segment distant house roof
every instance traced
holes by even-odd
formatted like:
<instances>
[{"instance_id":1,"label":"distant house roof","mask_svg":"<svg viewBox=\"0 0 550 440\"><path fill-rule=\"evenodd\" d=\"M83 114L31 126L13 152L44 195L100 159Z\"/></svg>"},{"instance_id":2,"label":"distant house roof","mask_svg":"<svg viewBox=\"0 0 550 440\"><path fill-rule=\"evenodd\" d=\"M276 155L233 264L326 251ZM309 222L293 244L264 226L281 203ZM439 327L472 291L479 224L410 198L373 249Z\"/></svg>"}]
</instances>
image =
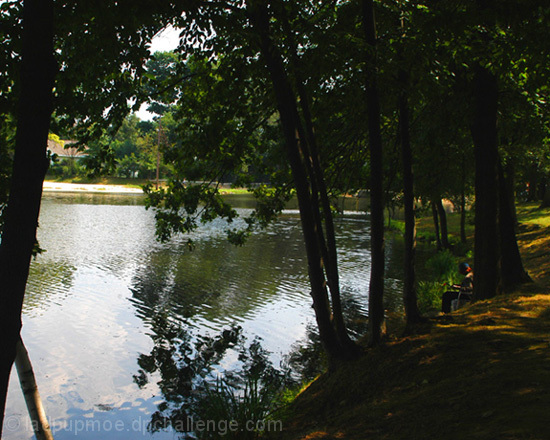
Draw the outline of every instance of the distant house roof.
<instances>
[{"instance_id":1,"label":"distant house roof","mask_svg":"<svg viewBox=\"0 0 550 440\"><path fill-rule=\"evenodd\" d=\"M74 144L78 141L70 140L65 140L61 141L63 145L52 140L48 138L47 148L51 153L56 155L61 158L80 158L88 156L86 152L87 148L88 147L84 147L84 151L79 151L78 147L70 147L71 144Z\"/></svg>"}]
</instances>

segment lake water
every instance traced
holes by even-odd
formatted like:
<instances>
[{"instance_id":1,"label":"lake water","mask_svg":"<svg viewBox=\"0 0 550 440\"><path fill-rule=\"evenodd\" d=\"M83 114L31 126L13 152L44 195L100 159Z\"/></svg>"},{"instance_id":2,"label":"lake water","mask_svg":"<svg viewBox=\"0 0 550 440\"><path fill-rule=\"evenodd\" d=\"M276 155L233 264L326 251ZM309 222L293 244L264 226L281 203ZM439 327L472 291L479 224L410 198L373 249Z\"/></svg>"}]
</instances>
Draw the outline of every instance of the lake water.
<instances>
[{"instance_id":1,"label":"lake water","mask_svg":"<svg viewBox=\"0 0 550 440\"><path fill-rule=\"evenodd\" d=\"M178 237L163 245L155 240L154 214L144 209L141 196L45 194L40 218L39 243L45 251L32 262L23 315L23 339L31 357L43 402L56 439L177 439L178 434L170 430L151 433L146 429L152 415L163 401L163 376L153 368L146 381L138 386L136 378L150 354L157 353L167 343L165 331L174 326L193 340L205 335L213 336L238 324L248 342L258 336L275 366L298 343L306 338L308 327L314 323L301 230L297 212L290 210L265 231L255 233L243 247L234 247L225 241L223 221L205 225L192 235L197 247L192 251L188 250L185 237ZM362 314L366 314L369 276L369 224L364 212L347 212L336 221L343 296L355 304ZM4 426L4 440L34 438L15 370L12 374ZM399 307L402 284L400 271L403 252L389 240L386 247L387 261L386 300L389 308ZM237 364L237 352L229 350L217 366L220 372Z\"/></svg>"}]
</instances>

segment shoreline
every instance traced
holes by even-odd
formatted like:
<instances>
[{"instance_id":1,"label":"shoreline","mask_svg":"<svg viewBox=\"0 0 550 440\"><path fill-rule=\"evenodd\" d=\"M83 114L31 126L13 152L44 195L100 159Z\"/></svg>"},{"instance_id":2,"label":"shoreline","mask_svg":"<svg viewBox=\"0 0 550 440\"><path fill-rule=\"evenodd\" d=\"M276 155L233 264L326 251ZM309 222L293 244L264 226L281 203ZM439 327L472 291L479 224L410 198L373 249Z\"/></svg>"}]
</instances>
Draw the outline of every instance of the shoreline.
<instances>
[{"instance_id":1,"label":"shoreline","mask_svg":"<svg viewBox=\"0 0 550 440\"><path fill-rule=\"evenodd\" d=\"M44 181L43 186L43 192L55 192L78 193L110 194L133 194L140 195L145 194L141 188L133 188L122 185L104 184L93 184L73 183L49 181Z\"/></svg>"}]
</instances>

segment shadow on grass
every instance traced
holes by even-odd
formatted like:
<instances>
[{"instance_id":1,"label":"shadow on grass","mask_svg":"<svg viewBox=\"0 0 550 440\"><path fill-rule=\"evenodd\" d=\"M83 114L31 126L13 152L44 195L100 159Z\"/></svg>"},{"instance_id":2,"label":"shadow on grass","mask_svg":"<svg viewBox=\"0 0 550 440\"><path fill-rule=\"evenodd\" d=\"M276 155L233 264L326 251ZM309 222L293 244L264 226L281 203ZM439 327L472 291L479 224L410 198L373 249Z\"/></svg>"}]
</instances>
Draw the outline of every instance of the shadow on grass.
<instances>
[{"instance_id":1,"label":"shadow on grass","mask_svg":"<svg viewBox=\"0 0 550 440\"><path fill-rule=\"evenodd\" d=\"M550 404L550 275L550 210L542 211L526 205L519 210L520 220L533 222L521 227L519 243L526 268L536 281L522 286L513 294L502 295L492 300L474 303L450 315L438 316L414 335L390 341L378 348L369 351L360 359L331 374L324 374L307 388L293 403L287 412L290 416L284 420L284 432L268 435L269 439L338 439L401 440L420 439L545 440L550 438L550 426L547 421Z\"/></svg>"},{"instance_id":2,"label":"shadow on grass","mask_svg":"<svg viewBox=\"0 0 550 440\"><path fill-rule=\"evenodd\" d=\"M550 403L550 341L548 331L550 325L549 298L540 296L496 299L492 304L477 303L447 318L435 320L431 334L404 338L368 352L363 358L331 375L324 375L294 402L292 419L285 425L287 432L277 438L297 439L330 438L363 439L411 439L415 438L476 439L550 439L547 414Z\"/></svg>"}]
</instances>

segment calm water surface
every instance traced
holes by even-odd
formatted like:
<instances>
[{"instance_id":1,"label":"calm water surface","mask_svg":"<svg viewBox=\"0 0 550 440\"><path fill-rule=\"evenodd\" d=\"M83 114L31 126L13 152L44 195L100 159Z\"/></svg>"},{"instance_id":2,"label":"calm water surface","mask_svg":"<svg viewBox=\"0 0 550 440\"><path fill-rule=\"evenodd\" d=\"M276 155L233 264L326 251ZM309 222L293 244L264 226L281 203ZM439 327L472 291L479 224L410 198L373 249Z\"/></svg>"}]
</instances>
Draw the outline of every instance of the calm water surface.
<instances>
[{"instance_id":1,"label":"calm water surface","mask_svg":"<svg viewBox=\"0 0 550 440\"><path fill-rule=\"evenodd\" d=\"M275 365L299 342L305 338L307 326L315 323L307 279L307 270L298 216L295 211L288 211L266 231L255 233L243 247L234 247L225 241L223 221L205 225L193 235L197 247L190 253L184 238L176 238L165 244L156 242L153 213L145 210L140 196L80 195L45 194L43 201L39 232L40 246L47 251L33 260L24 309L23 337L33 363L41 395L56 439L171 439L179 436L173 431L148 432L147 425L163 398L159 385L160 375L150 377L146 385L139 387L133 377L140 371L138 357L151 353L159 342L159 321L177 326L193 337L218 334L223 330L238 324L249 341L258 336ZM345 297L358 305L361 312L366 313L369 276L369 224L365 215L355 211L336 220L342 287ZM34 438L15 372L11 381L4 427L4 438L9 440ZM390 241L387 246L387 307L396 307L399 302L401 253ZM219 365L219 370L230 369L236 364L236 354L229 352Z\"/></svg>"}]
</instances>

